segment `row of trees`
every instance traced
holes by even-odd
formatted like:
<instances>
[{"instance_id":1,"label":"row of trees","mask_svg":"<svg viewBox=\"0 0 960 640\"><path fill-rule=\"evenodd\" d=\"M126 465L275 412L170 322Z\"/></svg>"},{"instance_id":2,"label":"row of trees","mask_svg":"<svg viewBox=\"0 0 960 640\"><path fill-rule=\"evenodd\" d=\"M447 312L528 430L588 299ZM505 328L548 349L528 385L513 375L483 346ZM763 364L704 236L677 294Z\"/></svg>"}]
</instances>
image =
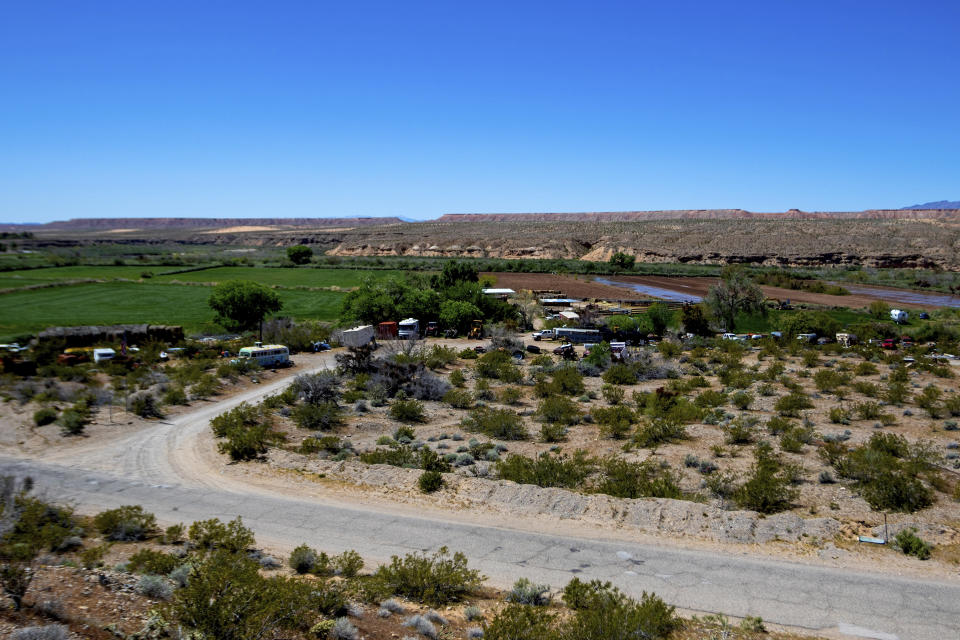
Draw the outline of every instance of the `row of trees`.
<instances>
[{"instance_id":1,"label":"row of trees","mask_svg":"<svg viewBox=\"0 0 960 640\"><path fill-rule=\"evenodd\" d=\"M387 320L398 320L408 317L437 321L445 328L453 328L460 332L466 331L473 320L500 322L516 322L519 318L517 309L508 303L484 294L475 268L465 263L451 261L446 263L441 273L428 278L418 274L409 274L404 277L389 277L385 279L367 278L345 297L341 319L373 324Z\"/></svg>"}]
</instances>

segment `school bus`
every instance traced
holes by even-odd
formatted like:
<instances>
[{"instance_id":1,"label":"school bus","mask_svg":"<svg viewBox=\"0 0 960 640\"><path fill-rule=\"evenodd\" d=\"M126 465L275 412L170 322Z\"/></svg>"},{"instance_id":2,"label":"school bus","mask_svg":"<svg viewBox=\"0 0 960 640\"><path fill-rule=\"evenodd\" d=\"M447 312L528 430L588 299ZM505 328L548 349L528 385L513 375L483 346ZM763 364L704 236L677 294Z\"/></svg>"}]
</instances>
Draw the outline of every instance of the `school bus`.
<instances>
[{"instance_id":1,"label":"school bus","mask_svg":"<svg viewBox=\"0 0 960 640\"><path fill-rule=\"evenodd\" d=\"M241 360L247 359L254 360L262 367L285 367L290 365L289 354L289 348L283 345L263 345L258 343L253 346L241 348L238 355Z\"/></svg>"}]
</instances>

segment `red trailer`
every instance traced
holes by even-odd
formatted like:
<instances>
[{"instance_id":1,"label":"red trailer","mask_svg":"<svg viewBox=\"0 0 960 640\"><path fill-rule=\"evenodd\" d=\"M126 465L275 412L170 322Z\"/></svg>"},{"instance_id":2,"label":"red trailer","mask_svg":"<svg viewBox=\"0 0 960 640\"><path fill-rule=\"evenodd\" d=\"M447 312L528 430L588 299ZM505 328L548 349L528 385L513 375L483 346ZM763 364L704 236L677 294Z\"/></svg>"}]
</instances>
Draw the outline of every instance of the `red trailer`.
<instances>
[{"instance_id":1,"label":"red trailer","mask_svg":"<svg viewBox=\"0 0 960 640\"><path fill-rule=\"evenodd\" d=\"M377 328L377 337L382 340L391 339L396 339L398 335L398 322L380 322Z\"/></svg>"}]
</instances>

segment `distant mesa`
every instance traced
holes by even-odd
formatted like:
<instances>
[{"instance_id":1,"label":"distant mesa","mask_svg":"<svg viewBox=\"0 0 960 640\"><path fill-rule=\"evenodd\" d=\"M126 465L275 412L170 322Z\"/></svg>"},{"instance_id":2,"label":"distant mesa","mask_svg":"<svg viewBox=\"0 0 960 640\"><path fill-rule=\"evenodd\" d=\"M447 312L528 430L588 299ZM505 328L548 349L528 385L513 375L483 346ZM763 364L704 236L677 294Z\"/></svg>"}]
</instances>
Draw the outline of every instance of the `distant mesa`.
<instances>
[{"instance_id":1,"label":"distant mesa","mask_svg":"<svg viewBox=\"0 0 960 640\"><path fill-rule=\"evenodd\" d=\"M53 222L42 225L45 230L134 230L157 229L188 229L271 228L295 228L310 229L326 227L352 227L370 225L397 224L402 222L398 217L285 218L172 218L84 218Z\"/></svg>"},{"instance_id":2,"label":"distant mesa","mask_svg":"<svg viewBox=\"0 0 960 640\"><path fill-rule=\"evenodd\" d=\"M903 207L903 210L960 210L960 201L954 201L940 200L942 201L931 202Z\"/></svg>"}]
</instances>

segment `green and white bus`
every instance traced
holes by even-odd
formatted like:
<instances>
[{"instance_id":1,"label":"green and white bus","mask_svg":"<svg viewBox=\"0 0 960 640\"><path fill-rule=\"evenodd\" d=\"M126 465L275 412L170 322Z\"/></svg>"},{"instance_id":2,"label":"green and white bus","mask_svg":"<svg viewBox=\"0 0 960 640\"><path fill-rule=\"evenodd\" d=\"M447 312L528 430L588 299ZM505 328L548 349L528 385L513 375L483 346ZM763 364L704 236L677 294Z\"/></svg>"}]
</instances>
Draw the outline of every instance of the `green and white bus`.
<instances>
[{"instance_id":1,"label":"green and white bus","mask_svg":"<svg viewBox=\"0 0 960 640\"><path fill-rule=\"evenodd\" d=\"M285 367L290 365L289 354L289 348L283 345L263 345L257 342L254 346L241 348L238 355L241 360L248 359L255 360L261 367Z\"/></svg>"}]
</instances>

